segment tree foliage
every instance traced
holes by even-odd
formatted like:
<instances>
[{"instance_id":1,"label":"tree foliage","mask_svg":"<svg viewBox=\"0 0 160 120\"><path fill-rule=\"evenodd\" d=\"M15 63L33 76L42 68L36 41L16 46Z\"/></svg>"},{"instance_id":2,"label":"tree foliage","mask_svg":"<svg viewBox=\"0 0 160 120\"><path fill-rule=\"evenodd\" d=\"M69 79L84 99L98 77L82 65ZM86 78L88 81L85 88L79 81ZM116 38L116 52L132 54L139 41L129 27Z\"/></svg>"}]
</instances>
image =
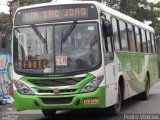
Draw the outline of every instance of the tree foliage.
<instances>
[{"instance_id":1,"label":"tree foliage","mask_svg":"<svg viewBox=\"0 0 160 120\"><path fill-rule=\"evenodd\" d=\"M158 38L160 35L160 18L159 20L160 16L160 8L159 10L160 6L160 2L156 3L155 4L153 3L146 3L145 7L146 9L145 18L144 19L152 22L151 23L150 25L155 29L156 35Z\"/></svg>"},{"instance_id":2,"label":"tree foliage","mask_svg":"<svg viewBox=\"0 0 160 120\"><path fill-rule=\"evenodd\" d=\"M116 10L119 10L120 8L120 0L108 0L104 1L107 6L112 8Z\"/></svg>"},{"instance_id":3,"label":"tree foliage","mask_svg":"<svg viewBox=\"0 0 160 120\"><path fill-rule=\"evenodd\" d=\"M10 19L10 15L3 12L1 12L0 15L0 32L4 33L5 34L11 33L12 29L12 27Z\"/></svg>"},{"instance_id":4,"label":"tree foliage","mask_svg":"<svg viewBox=\"0 0 160 120\"><path fill-rule=\"evenodd\" d=\"M136 19L143 22L146 21L150 21L150 24L149 25L153 27L155 29L156 37L160 37L160 2L154 3L150 2L150 3L145 0L103 0L103 3L112 8L119 11ZM98 0L96 1L102 2L102 0Z\"/></svg>"}]
</instances>

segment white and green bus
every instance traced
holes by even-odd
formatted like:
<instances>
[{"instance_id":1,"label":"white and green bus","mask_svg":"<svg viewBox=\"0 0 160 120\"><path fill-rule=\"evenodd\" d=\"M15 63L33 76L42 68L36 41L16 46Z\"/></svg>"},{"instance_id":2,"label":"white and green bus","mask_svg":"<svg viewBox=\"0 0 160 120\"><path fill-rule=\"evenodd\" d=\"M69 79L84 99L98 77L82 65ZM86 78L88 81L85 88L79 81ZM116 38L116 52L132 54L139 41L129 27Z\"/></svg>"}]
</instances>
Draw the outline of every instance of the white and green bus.
<instances>
[{"instance_id":1,"label":"white and green bus","mask_svg":"<svg viewBox=\"0 0 160 120\"><path fill-rule=\"evenodd\" d=\"M111 107L114 115L115 114L119 113L121 108L121 101L136 95L139 94L142 99L147 99L149 95L149 89L158 79L157 56L156 44L154 37L154 31L152 27L150 27L143 23L110 8L100 3L91 1L71 1L73 2L62 3L54 2L22 7L17 10L14 18L13 37L13 61L14 69L13 73L15 106L18 111L25 110L41 109L43 114L47 116L54 115L57 110L65 110L87 108L104 108Z\"/></svg>"}]
</instances>

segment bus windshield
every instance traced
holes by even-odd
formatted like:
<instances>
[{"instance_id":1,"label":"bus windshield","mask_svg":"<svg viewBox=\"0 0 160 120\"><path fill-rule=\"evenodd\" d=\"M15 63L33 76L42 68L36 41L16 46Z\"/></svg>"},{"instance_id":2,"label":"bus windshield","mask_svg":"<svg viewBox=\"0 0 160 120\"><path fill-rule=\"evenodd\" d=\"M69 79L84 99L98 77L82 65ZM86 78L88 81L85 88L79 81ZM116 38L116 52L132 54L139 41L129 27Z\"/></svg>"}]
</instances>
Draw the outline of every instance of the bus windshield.
<instances>
[{"instance_id":1,"label":"bus windshield","mask_svg":"<svg viewBox=\"0 0 160 120\"><path fill-rule=\"evenodd\" d=\"M15 66L14 66L17 71L25 73L50 74L64 73L84 71L85 70L89 70L97 66L100 62L100 47L98 31L98 25L96 22L88 23L80 23L75 22L68 24L46 25L31 25L27 27L16 27L14 30L14 51L13 53Z\"/></svg>"}]
</instances>

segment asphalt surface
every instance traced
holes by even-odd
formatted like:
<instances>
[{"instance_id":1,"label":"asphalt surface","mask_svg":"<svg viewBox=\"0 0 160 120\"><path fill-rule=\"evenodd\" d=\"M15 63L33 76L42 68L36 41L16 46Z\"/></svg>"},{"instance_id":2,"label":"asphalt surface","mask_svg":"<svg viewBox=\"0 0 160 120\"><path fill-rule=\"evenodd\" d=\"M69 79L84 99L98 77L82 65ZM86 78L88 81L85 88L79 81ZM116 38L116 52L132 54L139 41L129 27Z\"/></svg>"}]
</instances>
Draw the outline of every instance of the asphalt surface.
<instances>
[{"instance_id":1,"label":"asphalt surface","mask_svg":"<svg viewBox=\"0 0 160 120\"><path fill-rule=\"evenodd\" d=\"M160 120L160 82L159 82L153 86L150 90L150 96L148 100L147 101L143 100L136 100L135 97L132 98L124 101L122 104L122 109L120 114L116 116L111 115L106 112L103 111L98 109L99 110L93 110L87 109L83 110L65 111L58 111L56 116L51 118L48 118L43 115L42 115L41 111L37 110L29 110L25 111L17 112L13 110L11 105L3 106L5 105L0 105L0 109L1 113L0 120L1 120L2 117L2 120L49 120L47 119L56 120L100 120ZM4 112L7 111L9 112Z\"/></svg>"}]
</instances>

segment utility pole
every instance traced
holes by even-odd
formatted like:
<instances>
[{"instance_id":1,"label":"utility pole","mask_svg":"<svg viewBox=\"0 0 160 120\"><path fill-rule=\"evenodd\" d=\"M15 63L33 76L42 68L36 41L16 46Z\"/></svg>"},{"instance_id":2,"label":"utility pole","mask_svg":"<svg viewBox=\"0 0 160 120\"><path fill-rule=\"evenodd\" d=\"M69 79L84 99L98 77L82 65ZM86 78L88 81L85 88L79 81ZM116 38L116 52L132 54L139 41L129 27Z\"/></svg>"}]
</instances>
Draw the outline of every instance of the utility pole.
<instances>
[{"instance_id":1,"label":"utility pole","mask_svg":"<svg viewBox=\"0 0 160 120\"><path fill-rule=\"evenodd\" d=\"M10 17L11 21L12 21L15 13L17 9L20 5L20 4L19 0L13 0L9 2L10 10Z\"/></svg>"}]
</instances>

